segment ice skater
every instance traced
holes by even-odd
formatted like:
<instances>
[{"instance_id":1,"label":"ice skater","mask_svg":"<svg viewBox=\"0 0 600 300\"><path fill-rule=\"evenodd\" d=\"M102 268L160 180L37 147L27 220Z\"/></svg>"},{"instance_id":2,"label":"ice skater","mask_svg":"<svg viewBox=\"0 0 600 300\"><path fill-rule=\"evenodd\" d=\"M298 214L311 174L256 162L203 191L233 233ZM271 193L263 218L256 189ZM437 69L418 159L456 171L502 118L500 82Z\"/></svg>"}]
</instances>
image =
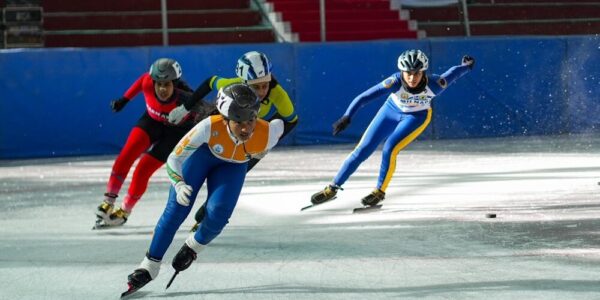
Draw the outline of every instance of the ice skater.
<instances>
[{"instance_id":1,"label":"ice skater","mask_svg":"<svg viewBox=\"0 0 600 300\"><path fill-rule=\"evenodd\" d=\"M206 79L194 92L190 106L200 101L213 90L218 90L223 87L235 83L245 83L252 87L257 94L260 100L259 118L268 121L275 119L281 119L284 123L284 130L281 139L291 132L298 123L298 116L295 111L294 106L288 94L278 82L275 78L272 72L272 64L268 57L263 53L255 51L250 51L241 56L237 61L236 70L237 77L233 78L224 78L217 76L212 76ZM186 107L183 106L171 111L169 118L175 122L179 122L180 118L186 115L187 111ZM205 205L202 205L198 210L195 215L196 224L192 226L192 231L196 230L204 215ZM260 161L261 157L253 157L248 164L248 172Z\"/></svg>"},{"instance_id":2,"label":"ice skater","mask_svg":"<svg viewBox=\"0 0 600 300\"><path fill-rule=\"evenodd\" d=\"M201 100L194 105L191 113L185 115L175 124L169 123L167 118L170 112L191 99L192 91L182 78L182 69L178 62L169 58L160 58L152 64L149 72L142 74L131 86L121 98L111 102L113 112L120 112L139 92L143 93L146 104L146 110L130 133L126 142L113 165L102 203L98 207L96 211L97 222L95 228L102 228L121 225L126 222L134 207L146 191L149 180L153 173L164 164L169 154L183 135L211 110L210 105ZM114 209L116 199L132 165L140 157L134 172L128 191L119 208Z\"/></svg>"},{"instance_id":3,"label":"ice skater","mask_svg":"<svg viewBox=\"0 0 600 300\"><path fill-rule=\"evenodd\" d=\"M219 90L216 103L220 115L214 115L201 121L179 142L167 159L167 171L172 184L166 207L155 228L154 233L149 249L140 265L128 278L128 291L121 296L131 294L157 277L164 254L172 242L176 232L191 210L197 195L203 184L207 183L207 194L205 216L197 231L189 235L184 244L173 259L172 265L176 272L173 276L188 268L200 252L215 238L219 235L226 225L234 210L244 183L249 161L254 157L262 155L275 146L284 130L283 120L277 119L270 122L257 119L260 103L256 94L248 85L236 83Z\"/></svg>"},{"instance_id":4,"label":"ice skater","mask_svg":"<svg viewBox=\"0 0 600 300\"><path fill-rule=\"evenodd\" d=\"M420 50L409 50L402 53L398 59L398 67L400 71L393 74L382 82L361 93L350 104L342 117L333 124L333 136L344 130L349 125L354 114L364 105L369 102L385 95L389 95L365 131L356 147L345 160L332 182L321 191L312 195L311 201L314 206L334 199L338 191L351 175L355 172L359 165L373 153L381 142L384 142L383 147L382 159L377 184L371 193L362 198L362 204L368 207L376 205L384 199L386 191L396 168L396 158L399 152L420 135L430 123L432 114L431 101L451 84L467 73L473 68L475 62L473 58L467 55L463 56L461 64L450 68L441 75L426 75L429 64L428 57Z\"/></svg>"}]
</instances>

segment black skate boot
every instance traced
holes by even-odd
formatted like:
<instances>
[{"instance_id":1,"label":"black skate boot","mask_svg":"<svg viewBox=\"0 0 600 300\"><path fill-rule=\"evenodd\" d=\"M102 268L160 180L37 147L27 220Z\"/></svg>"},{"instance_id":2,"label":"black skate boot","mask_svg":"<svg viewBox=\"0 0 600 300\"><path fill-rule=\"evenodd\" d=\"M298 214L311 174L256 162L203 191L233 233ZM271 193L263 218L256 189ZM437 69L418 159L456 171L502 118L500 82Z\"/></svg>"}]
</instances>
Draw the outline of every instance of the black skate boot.
<instances>
[{"instance_id":1,"label":"black skate boot","mask_svg":"<svg viewBox=\"0 0 600 300\"><path fill-rule=\"evenodd\" d=\"M135 292L144 286L152 280L152 278L148 270L141 268L140 269L136 269L133 273L128 276L128 290L121 294L121 299Z\"/></svg>"},{"instance_id":2,"label":"black skate boot","mask_svg":"<svg viewBox=\"0 0 600 300\"><path fill-rule=\"evenodd\" d=\"M192 264L194 260L196 260L197 256L196 252L191 249L187 244L184 244L174 258L172 262L172 266L177 272L186 270Z\"/></svg>"},{"instance_id":3,"label":"black skate boot","mask_svg":"<svg viewBox=\"0 0 600 300\"><path fill-rule=\"evenodd\" d=\"M204 202L202 206L199 208L194 217L196 222L192 228L191 228L190 232L196 232L198 228L200 223L201 223L205 216L206 208L206 202Z\"/></svg>"},{"instance_id":4,"label":"black skate boot","mask_svg":"<svg viewBox=\"0 0 600 300\"><path fill-rule=\"evenodd\" d=\"M166 289L169 288L180 271L186 270L193 262L197 256L196 252L190 248L187 244L184 244L174 258L172 262L172 266L175 270L175 272L167 284Z\"/></svg>"},{"instance_id":5,"label":"black skate boot","mask_svg":"<svg viewBox=\"0 0 600 300\"><path fill-rule=\"evenodd\" d=\"M368 206L374 206L378 204L379 202L383 201L385 197L385 193L382 191L378 189L374 189L370 194L364 197L361 201L363 205Z\"/></svg>"},{"instance_id":6,"label":"black skate boot","mask_svg":"<svg viewBox=\"0 0 600 300\"><path fill-rule=\"evenodd\" d=\"M331 200L335 199L337 192L338 189L342 189L339 186L335 185L328 185L321 191L312 195L311 200L312 204L315 205L321 204Z\"/></svg>"}]
</instances>

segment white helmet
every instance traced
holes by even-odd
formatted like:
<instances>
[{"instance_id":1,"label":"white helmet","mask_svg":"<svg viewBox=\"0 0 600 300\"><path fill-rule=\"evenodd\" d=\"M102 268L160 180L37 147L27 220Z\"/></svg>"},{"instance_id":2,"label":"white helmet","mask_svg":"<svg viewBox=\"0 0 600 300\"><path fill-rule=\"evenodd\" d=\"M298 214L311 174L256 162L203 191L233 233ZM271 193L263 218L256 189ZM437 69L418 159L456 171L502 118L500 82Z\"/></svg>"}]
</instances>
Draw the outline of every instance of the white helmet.
<instances>
[{"instance_id":1,"label":"white helmet","mask_svg":"<svg viewBox=\"0 0 600 300\"><path fill-rule=\"evenodd\" d=\"M404 52L399 56L398 61L398 66L399 70L408 72L411 71L426 71L429 65L427 56L420 50L408 50Z\"/></svg>"},{"instance_id":2,"label":"white helmet","mask_svg":"<svg viewBox=\"0 0 600 300\"><path fill-rule=\"evenodd\" d=\"M236 72L237 76L244 80L244 82L248 84L252 84L271 81L271 72L272 66L270 61L266 55L262 53L256 51L252 51L246 53L238 59L236 68Z\"/></svg>"}]
</instances>

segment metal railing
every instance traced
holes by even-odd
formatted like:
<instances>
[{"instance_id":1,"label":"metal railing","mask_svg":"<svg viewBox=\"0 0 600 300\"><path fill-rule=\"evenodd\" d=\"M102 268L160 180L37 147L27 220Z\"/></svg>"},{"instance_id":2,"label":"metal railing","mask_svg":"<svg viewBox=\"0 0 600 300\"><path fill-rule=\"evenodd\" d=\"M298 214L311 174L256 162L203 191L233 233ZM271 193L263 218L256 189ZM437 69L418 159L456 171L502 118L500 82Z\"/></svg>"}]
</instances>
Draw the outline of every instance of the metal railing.
<instances>
[{"instance_id":1,"label":"metal railing","mask_svg":"<svg viewBox=\"0 0 600 300\"><path fill-rule=\"evenodd\" d=\"M327 41L326 32L326 15L325 0L319 0L320 27L320 32L321 42ZM468 14L468 9L467 0L458 0L462 6L463 16L463 24L464 22L466 36L471 36L470 29L470 24ZM492 0L492 4L495 2Z\"/></svg>"},{"instance_id":2,"label":"metal railing","mask_svg":"<svg viewBox=\"0 0 600 300\"><path fill-rule=\"evenodd\" d=\"M169 34L168 19L168 15L167 0L161 0L161 10L162 34L163 46L169 46ZM257 8L263 19L266 20L273 29L278 40L285 41L285 37L283 35L273 23L268 16L268 15L263 6L258 0L252 0L253 5Z\"/></svg>"},{"instance_id":3,"label":"metal railing","mask_svg":"<svg viewBox=\"0 0 600 300\"><path fill-rule=\"evenodd\" d=\"M167 4L167 0L161 0L161 6L162 26L162 30L163 46L167 46L169 45L168 24L167 22L168 18Z\"/></svg>"},{"instance_id":4,"label":"metal railing","mask_svg":"<svg viewBox=\"0 0 600 300\"><path fill-rule=\"evenodd\" d=\"M269 17L268 14L265 9L263 4L258 0L252 0L253 5L258 8L260 14L261 14L262 18L268 22L270 27L272 28L275 33L277 40L284 42L286 41L286 38L285 38L283 33L280 32L278 28L272 21Z\"/></svg>"},{"instance_id":5,"label":"metal railing","mask_svg":"<svg viewBox=\"0 0 600 300\"><path fill-rule=\"evenodd\" d=\"M321 42L325 42L326 40L326 15L325 4L325 0L320 0L319 6L320 14L320 30Z\"/></svg>"},{"instance_id":6,"label":"metal railing","mask_svg":"<svg viewBox=\"0 0 600 300\"><path fill-rule=\"evenodd\" d=\"M470 37L471 36L470 29L470 25L469 21L468 12L467 0L460 0L462 5L463 16L463 20L465 29L465 33L467 37Z\"/></svg>"},{"instance_id":7,"label":"metal railing","mask_svg":"<svg viewBox=\"0 0 600 300\"><path fill-rule=\"evenodd\" d=\"M272 22L264 8L264 6L261 0L252 0L252 3L259 11L264 20L269 23L270 27L273 29L278 41L286 41L284 34L280 32L277 26ZM168 17L167 4L167 0L161 0L162 28L163 46L169 46L168 25L167 21ZM321 42L327 42L326 29L326 0L319 0L320 28L320 34ZM471 36L470 29L467 0L458 0L461 2L463 14L463 24L464 22L466 36Z\"/></svg>"}]
</instances>

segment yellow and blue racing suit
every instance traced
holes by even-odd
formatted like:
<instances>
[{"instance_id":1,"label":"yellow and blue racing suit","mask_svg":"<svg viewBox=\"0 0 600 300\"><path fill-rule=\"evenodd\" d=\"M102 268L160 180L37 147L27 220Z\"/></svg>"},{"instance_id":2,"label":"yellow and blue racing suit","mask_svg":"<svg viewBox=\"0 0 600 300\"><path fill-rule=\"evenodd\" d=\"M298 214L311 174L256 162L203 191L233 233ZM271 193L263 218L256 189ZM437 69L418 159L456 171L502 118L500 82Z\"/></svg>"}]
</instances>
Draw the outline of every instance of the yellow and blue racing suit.
<instances>
[{"instance_id":1,"label":"yellow and blue racing suit","mask_svg":"<svg viewBox=\"0 0 600 300\"><path fill-rule=\"evenodd\" d=\"M261 119L269 121L276 118L280 119L284 121L285 129L282 138L296 126L298 119L294 106L288 94L274 77L269 84L269 91L264 99L261 100L261 104L258 116ZM242 79L238 77L232 78L225 78L217 76L212 76L206 80L196 89L192 98L194 102L199 101L212 91L216 90L234 83L241 83Z\"/></svg>"}]
</instances>

